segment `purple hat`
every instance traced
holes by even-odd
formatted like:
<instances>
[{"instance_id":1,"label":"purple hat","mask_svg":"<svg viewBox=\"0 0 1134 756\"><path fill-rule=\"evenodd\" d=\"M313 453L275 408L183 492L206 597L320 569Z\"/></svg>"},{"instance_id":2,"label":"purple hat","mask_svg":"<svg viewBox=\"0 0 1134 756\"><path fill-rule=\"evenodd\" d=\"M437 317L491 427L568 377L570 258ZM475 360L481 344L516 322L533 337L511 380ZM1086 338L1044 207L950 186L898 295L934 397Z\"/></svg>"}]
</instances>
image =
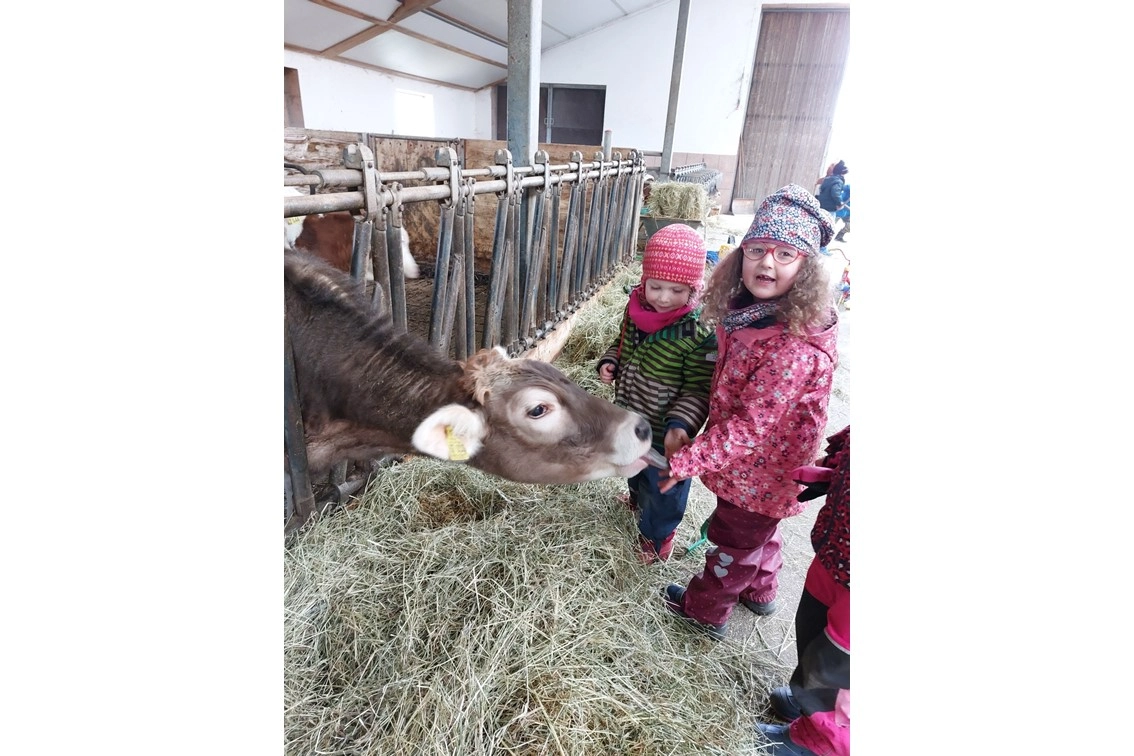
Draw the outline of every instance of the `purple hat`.
<instances>
[{"instance_id":1,"label":"purple hat","mask_svg":"<svg viewBox=\"0 0 1134 756\"><path fill-rule=\"evenodd\" d=\"M757 211L750 227L740 243L755 238L769 239L792 245L810 255L818 253L820 248L828 245L834 234L833 222L830 214L821 208L815 197L801 186L789 184L764 199Z\"/></svg>"}]
</instances>

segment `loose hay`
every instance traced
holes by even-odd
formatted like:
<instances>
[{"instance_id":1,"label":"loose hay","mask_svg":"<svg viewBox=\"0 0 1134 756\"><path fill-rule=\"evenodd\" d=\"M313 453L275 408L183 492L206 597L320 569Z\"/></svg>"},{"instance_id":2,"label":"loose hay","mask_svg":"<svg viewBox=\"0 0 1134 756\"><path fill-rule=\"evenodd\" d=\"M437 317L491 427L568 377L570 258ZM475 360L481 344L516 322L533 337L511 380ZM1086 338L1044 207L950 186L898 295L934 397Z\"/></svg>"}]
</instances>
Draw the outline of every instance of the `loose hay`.
<instances>
[{"instance_id":1,"label":"loose hay","mask_svg":"<svg viewBox=\"0 0 1134 756\"><path fill-rule=\"evenodd\" d=\"M668 582L682 581L704 564L702 552L682 556L713 507L712 496L695 485L670 563L645 567L636 561L636 524L615 497L626 490L624 479L608 479L569 486L539 486L508 482L468 467L415 457L383 471L354 508L314 522L290 546L285 555L285 737L287 754L611 754L739 754L763 752L752 723L766 714L766 691L791 673L778 648L758 633L717 644L686 628L664 610L657 590ZM594 361L615 339L627 289L639 279L639 265L620 273L579 320L556 364L589 389L611 398L610 388L595 377Z\"/></svg>"},{"instance_id":2,"label":"loose hay","mask_svg":"<svg viewBox=\"0 0 1134 756\"><path fill-rule=\"evenodd\" d=\"M356 508L319 521L292 546L285 561L285 724L288 753L379 754L417 753L440 754L550 753L583 754L743 753L753 748L753 704L770 681L736 645L715 645L675 623L663 609L656 591L670 577L637 563L632 550L633 522L614 500L624 483L611 479L569 486L545 487L500 481L471 468L420 458L387 470ZM449 497L462 513L438 525L432 502Z\"/></svg>"}]
</instances>

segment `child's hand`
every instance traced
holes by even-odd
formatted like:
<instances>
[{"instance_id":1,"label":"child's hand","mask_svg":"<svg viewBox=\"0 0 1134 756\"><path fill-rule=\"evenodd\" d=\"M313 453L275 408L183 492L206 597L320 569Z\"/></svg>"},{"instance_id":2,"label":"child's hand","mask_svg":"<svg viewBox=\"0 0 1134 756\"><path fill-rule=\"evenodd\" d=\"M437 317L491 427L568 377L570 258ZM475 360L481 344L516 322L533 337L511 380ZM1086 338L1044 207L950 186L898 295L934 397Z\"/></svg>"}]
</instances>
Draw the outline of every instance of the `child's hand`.
<instances>
[{"instance_id":1,"label":"child's hand","mask_svg":"<svg viewBox=\"0 0 1134 756\"><path fill-rule=\"evenodd\" d=\"M671 477L671 474L669 470L659 470L658 475L659 484L658 489L660 493L666 493L683 480L683 478Z\"/></svg>"},{"instance_id":2,"label":"child's hand","mask_svg":"<svg viewBox=\"0 0 1134 756\"><path fill-rule=\"evenodd\" d=\"M665 455L668 460L671 456L685 446L690 444L691 441L686 431L680 428L671 428L666 434L664 440Z\"/></svg>"},{"instance_id":3,"label":"child's hand","mask_svg":"<svg viewBox=\"0 0 1134 756\"><path fill-rule=\"evenodd\" d=\"M598 373L600 378L603 383L609 384L613 382L615 369L615 365L609 362L605 362L598 368Z\"/></svg>"}]
</instances>

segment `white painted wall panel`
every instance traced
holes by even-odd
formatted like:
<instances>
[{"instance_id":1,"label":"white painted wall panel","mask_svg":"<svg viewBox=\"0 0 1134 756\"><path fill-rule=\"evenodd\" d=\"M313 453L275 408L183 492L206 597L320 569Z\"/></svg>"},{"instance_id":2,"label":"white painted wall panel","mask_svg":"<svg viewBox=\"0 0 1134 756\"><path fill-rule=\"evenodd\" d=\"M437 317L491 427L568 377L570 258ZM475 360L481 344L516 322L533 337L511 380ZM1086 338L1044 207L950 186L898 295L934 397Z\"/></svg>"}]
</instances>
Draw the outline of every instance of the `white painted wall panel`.
<instances>
[{"instance_id":1,"label":"white painted wall panel","mask_svg":"<svg viewBox=\"0 0 1134 756\"><path fill-rule=\"evenodd\" d=\"M479 127L477 98L482 96L469 91L433 85L421 81L393 76L296 52L284 50L284 66L298 69L306 128L312 129L367 132L389 134L394 132L394 91L400 89L430 94L434 97L435 134L444 137L488 138L488 129ZM487 105L482 119L487 120Z\"/></svg>"},{"instance_id":2,"label":"white painted wall panel","mask_svg":"<svg viewBox=\"0 0 1134 756\"><path fill-rule=\"evenodd\" d=\"M671 1L545 52L541 64L541 79L545 82L607 85L605 128L613 130L613 144L657 151L663 147L678 10L678 0ZM697 0L691 3L673 149L677 152L735 154L742 125L759 22L759 5L748 0Z\"/></svg>"}]
</instances>

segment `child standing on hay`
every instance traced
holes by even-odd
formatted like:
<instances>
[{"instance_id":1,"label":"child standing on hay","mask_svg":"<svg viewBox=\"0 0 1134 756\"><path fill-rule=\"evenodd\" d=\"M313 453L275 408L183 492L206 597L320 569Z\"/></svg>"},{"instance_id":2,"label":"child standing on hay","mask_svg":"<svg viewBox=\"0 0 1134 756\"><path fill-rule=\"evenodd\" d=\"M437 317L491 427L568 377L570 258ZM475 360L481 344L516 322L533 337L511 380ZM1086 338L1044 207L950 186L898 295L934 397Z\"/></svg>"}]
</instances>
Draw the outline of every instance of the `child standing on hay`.
<instances>
[{"instance_id":1,"label":"child standing on hay","mask_svg":"<svg viewBox=\"0 0 1134 756\"><path fill-rule=\"evenodd\" d=\"M773 613L782 558L778 522L806 508L796 497L801 487L791 479L791 471L814 460L822 440L836 359L837 317L820 251L833 237L832 219L808 190L790 184L764 199L739 247L717 265L706 293L705 317L718 320L717 335L720 353L711 391L709 418L703 435L670 457L670 478L662 483L661 491L695 475L718 497L706 536L715 546L707 551L704 570L684 587L671 583L663 592L668 609L721 640L726 622L738 600L757 615Z\"/></svg>"},{"instance_id":2,"label":"child standing on hay","mask_svg":"<svg viewBox=\"0 0 1134 756\"><path fill-rule=\"evenodd\" d=\"M716 338L712 330L699 322L706 261L705 241L693 228L682 223L662 227L649 238L644 251L641 282L630 291L617 341L601 356L596 368L603 383L616 382L615 404L647 417L652 427L654 449L668 457L690 441L708 417L709 389L714 367ZM638 514L640 560L646 564L670 558L675 530L684 516L691 482L686 479L663 494L659 489L658 469L649 467L628 480L628 506Z\"/></svg>"},{"instance_id":3,"label":"child standing on hay","mask_svg":"<svg viewBox=\"0 0 1134 756\"><path fill-rule=\"evenodd\" d=\"M788 685L775 688L769 695L771 707L777 716L791 724L757 723L758 728L773 744L768 753L774 756L815 756L819 754L849 756L850 620L849 556L850 521L850 430L849 426L829 438L825 457L816 462L806 488L798 497L802 502L825 495L826 499L811 530L811 540L815 555L808 570L795 618L798 663Z\"/></svg>"}]
</instances>

